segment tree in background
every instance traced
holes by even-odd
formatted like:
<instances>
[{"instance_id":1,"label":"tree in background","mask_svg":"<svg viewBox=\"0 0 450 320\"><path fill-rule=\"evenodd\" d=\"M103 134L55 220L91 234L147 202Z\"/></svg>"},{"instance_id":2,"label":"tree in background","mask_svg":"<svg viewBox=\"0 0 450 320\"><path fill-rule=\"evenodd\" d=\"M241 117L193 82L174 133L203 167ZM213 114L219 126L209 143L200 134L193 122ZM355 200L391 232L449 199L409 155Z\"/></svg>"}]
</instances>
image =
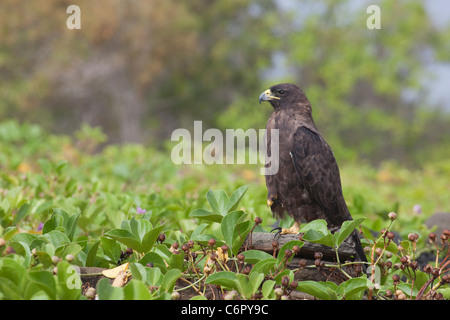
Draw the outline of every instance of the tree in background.
<instances>
[{"instance_id":1,"label":"tree in background","mask_svg":"<svg viewBox=\"0 0 450 320\"><path fill-rule=\"evenodd\" d=\"M69 30L66 26L66 8L73 3L61 0L39 0L30 2L7 0L0 3L0 118L12 117L41 124L58 132L71 133L83 123L102 127L111 142L141 142L156 143L170 137L172 130L180 126L190 128L193 120L203 120L205 126L218 126L222 128L263 128L270 110L257 104L256 99L262 89L277 82L290 81L300 84L310 98L318 125L333 147L338 158L368 158L375 164L385 159L394 159L410 163L419 163L425 159L448 157L450 148L450 115L428 107L421 84L428 77L425 67L429 60L449 61L449 30L438 30L431 23L421 1L380 1L382 30L369 30L366 26L366 7L355 1L307 0L283 1L202 0L190 1L122 1L118 0L78 1L81 10L82 30Z\"/></svg>"},{"instance_id":2,"label":"tree in background","mask_svg":"<svg viewBox=\"0 0 450 320\"><path fill-rule=\"evenodd\" d=\"M70 132L79 127L80 121L94 125L101 125L113 141L134 142L144 141L153 136L167 138L172 130L195 119L201 119L210 123L214 114L224 110L237 94L259 87L258 69L271 54L272 48L262 46L255 34L274 22L261 15L249 15L249 1L129 1L77 1L81 11L81 30L68 30L66 26L68 1L51 0L27 2L8 0L2 2L0 22L4 42L0 50L2 72L1 76L2 86L0 94L6 98L0 105L0 114L43 123L59 131Z\"/></svg>"},{"instance_id":3,"label":"tree in background","mask_svg":"<svg viewBox=\"0 0 450 320\"><path fill-rule=\"evenodd\" d=\"M316 122L334 148L337 158L367 158L374 164L386 159L395 159L411 164L430 159L432 155L437 158L448 157L450 148L450 115L428 105L422 82L432 80L425 68L430 61L450 61L449 30L439 30L434 27L421 1L380 1L382 29L369 30L366 26L366 21L370 15L366 13L366 6L354 1L287 1L281 10L289 16L279 22L273 38L282 39L278 46L282 62L277 64L280 71L278 79L267 79L267 86L280 82L295 82L302 87L311 101ZM254 126L263 120L259 118L242 116L243 109L250 113L256 106L244 97L230 106L228 113L221 116L221 124L224 128L235 116L243 120L235 126Z\"/></svg>"}]
</instances>

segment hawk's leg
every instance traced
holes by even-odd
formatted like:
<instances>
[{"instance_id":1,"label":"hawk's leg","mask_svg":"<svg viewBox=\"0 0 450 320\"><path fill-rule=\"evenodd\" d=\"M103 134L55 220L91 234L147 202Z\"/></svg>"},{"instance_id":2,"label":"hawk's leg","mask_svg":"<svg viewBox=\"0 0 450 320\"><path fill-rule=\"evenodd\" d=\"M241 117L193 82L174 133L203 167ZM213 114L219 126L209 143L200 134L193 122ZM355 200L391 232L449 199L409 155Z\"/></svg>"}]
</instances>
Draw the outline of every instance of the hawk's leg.
<instances>
[{"instance_id":1,"label":"hawk's leg","mask_svg":"<svg viewBox=\"0 0 450 320\"><path fill-rule=\"evenodd\" d=\"M300 225L298 222L294 222L293 226L288 229L283 228L279 227L272 229L271 232L275 231L273 230L278 230L274 237L274 238L278 236L278 235L291 234L299 234L300 232Z\"/></svg>"}]
</instances>

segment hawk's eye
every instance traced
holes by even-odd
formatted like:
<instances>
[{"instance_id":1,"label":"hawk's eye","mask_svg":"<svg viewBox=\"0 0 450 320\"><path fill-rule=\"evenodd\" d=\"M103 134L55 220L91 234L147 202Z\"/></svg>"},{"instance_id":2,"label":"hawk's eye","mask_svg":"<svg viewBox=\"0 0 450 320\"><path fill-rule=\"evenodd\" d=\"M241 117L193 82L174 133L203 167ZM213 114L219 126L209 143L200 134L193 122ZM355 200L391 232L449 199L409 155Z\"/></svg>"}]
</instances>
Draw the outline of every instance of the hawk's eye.
<instances>
[{"instance_id":1,"label":"hawk's eye","mask_svg":"<svg viewBox=\"0 0 450 320\"><path fill-rule=\"evenodd\" d=\"M283 90L279 90L278 93L282 95L283 94L286 92Z\"/></svg>"}]
</instances>

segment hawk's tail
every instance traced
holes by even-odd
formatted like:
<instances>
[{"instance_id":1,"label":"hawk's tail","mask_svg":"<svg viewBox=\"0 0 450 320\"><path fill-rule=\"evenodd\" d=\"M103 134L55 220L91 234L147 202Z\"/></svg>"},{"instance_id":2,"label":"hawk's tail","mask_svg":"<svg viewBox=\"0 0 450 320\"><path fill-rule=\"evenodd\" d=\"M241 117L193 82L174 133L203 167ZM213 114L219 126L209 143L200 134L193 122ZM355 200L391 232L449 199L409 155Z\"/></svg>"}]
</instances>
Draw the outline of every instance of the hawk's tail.
<instances>
[{"instance_id":1,"label":"hawk's tail","mask_svg":"<svg viewBox=\"0 0 450 320\"><path fill-rule=\"evenodd\" d=\"M363 248L357 232L355 229L352 234L352 238L354 242L355 246L355 250L357 254L358 258L361 262L367 262L367 259ZM367 268L366 264L363 264L363 268L364 272L365 272Z\"/></svg>"}]
</instances>

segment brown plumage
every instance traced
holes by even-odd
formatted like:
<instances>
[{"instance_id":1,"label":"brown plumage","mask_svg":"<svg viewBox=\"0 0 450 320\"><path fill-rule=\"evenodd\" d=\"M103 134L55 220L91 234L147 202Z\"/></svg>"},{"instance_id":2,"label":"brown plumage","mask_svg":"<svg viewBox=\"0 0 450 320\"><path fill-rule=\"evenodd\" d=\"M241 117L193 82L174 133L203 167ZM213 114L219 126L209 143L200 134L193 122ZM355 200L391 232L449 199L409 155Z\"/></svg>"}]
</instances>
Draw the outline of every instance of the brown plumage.
<instances>
[{"instance_id":1,"label":"brown plumage","mask_svg":"<svg viewBox=\"0 0 450 320\"><path fill-rule=\"evenodd\" d=\"M352 219L343 196L339 170L337 163L330 147L317 129L313 120L310 102L302 90L294 84L284 83L273 86L260 95L260 101L267 100L275 108L266 125L267 143L267 152L272 161L276 161L277 157L272 156L271 139L271 129L278 129L279 139L278 172L272 175L265 175L268 192L267 201L275 217L282 218L286 212L298 223L307 222L317 219L324 219L328 224L329 229L333 232L339 229L343 222ZM362 246L355 231L352 235L356 250L360 260L366 261Z\"/></svg>"}]
</instances>

